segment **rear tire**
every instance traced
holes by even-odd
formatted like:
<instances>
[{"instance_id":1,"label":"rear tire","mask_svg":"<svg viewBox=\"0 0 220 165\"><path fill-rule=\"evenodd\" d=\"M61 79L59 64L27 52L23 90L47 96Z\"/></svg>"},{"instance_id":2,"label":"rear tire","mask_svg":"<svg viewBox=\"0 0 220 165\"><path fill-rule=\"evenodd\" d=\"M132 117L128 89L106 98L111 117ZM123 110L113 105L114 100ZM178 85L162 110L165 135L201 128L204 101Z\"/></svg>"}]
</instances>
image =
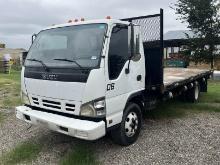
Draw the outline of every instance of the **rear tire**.
<instances>
[{"instance_id":1,"label":"rear tire","mask_svg":"<svg viewBox=\"0 0 220 165\"><path fill-rule=\"evenodd\" d=\"M200 92L200 87L198 83L195 83L194 87L188 91L187 92L185 98L186 96L186 101L193 103L197 102L199 98Z\"/></svg>"},{"instance_id":2,"label":"rear tire","mask_svg":"<svg viewBox=\"0 0 220 165\"><path fill-rule=\"evenodd\" d=\"M127 146L133 144L137 139L139 135L141 129L142 123L142 116L141 109L138 104L133 103L129 103L126 107L123 114L122 121L117 129L113 130L111 133L112 140L116 143L123 146Z\"/></svg>"}]
</instances>

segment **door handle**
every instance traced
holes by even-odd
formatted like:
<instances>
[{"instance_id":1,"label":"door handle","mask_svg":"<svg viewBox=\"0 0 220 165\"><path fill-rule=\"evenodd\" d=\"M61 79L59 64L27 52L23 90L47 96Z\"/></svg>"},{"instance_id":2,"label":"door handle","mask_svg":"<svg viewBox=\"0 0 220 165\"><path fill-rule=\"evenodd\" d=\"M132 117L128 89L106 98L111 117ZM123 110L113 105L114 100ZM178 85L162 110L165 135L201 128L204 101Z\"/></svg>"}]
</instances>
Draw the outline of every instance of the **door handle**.
<instances>
[{"instance_id":1,"label":"door handle","mask_svg":"<svg viewBox=\"0 0 220 165\"><path fill-rule=\"evenodd\" d=\"M142 79L142 75L138 75L137 77L137 81L141 81Z\"/></svg>"}]
</instances>

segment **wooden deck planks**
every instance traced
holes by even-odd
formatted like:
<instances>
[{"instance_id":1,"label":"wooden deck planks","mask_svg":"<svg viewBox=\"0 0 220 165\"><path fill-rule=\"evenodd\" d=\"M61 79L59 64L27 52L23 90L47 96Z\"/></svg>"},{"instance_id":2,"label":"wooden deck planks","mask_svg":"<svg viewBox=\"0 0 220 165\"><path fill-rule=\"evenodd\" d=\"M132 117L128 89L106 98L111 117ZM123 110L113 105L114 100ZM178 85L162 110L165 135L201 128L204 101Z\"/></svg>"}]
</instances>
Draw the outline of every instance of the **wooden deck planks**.
<instances>
[{"instance_id":1,"label":"wooden deck planks","mask_svg":"<svg viewBox=\"0 0 220 165\"><path fill-rule=\"evenodd\" d=\"M209 72L209 70L194 69L178 68L165 68L164 71L164 83L165 87L175 83L181 82L185 80L189 79L193 77L195 77L201 74L203 74L207 72Z\"/></svg>"}]
</instances>

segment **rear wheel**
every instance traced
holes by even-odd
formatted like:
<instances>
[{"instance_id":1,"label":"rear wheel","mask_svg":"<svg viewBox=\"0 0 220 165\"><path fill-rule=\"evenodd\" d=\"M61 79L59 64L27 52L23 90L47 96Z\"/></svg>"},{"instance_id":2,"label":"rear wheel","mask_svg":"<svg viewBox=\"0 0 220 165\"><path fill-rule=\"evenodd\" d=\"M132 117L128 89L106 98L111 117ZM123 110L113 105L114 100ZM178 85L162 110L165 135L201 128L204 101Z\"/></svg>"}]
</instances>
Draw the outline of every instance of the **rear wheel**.
<instances>
[{"instance_id":1,"label":"rear wheel","mask_svg":"<svg viewBox=\"0 0 220 165\"><path fill-rule=\"evenodd\" d=\"M137 139L139 135L142 124L142 116L141 109L137 104L133 103L129 103L126 107L123 116L122 121L119 127L115 130L111 132L111 136L114 142L115 142L118 144L125 146L127 146L135 142Z\"/></svg>"},{"instance_id":2,"label":"rear wheel","mask_svg":"<svg viewBox=\"0 0 220 165\"><path fill-rule=\"evenodd\" d=\"M197 102L199 98L200 92L200 87L198 83L195 83L194 87L188 91L187 90L186 96L186 100L190 102Z\"/></svg>"}]
</instances>

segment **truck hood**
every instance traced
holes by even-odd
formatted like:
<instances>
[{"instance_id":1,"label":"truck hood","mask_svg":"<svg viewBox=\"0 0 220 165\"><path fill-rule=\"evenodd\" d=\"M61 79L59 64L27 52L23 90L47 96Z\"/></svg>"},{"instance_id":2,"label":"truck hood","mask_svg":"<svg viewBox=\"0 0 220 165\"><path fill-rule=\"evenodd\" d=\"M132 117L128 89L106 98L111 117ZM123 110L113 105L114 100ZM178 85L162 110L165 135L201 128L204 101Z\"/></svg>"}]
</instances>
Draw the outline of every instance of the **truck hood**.
<instances>
[{"instance_id":1,"label":"truck hood","mask_svg":"<svg viewBox=\"0 0 220 165\"><path fill-rule=\"evenodd\" d=\"M35 79L25 78L24 82L26 87L27 93L32 95L50 98L65 100L78 101L82 101L83 94L85 89L85 83L73 82L63 82L57 81L41 80Z\"/></svg>"}]
</instances>

